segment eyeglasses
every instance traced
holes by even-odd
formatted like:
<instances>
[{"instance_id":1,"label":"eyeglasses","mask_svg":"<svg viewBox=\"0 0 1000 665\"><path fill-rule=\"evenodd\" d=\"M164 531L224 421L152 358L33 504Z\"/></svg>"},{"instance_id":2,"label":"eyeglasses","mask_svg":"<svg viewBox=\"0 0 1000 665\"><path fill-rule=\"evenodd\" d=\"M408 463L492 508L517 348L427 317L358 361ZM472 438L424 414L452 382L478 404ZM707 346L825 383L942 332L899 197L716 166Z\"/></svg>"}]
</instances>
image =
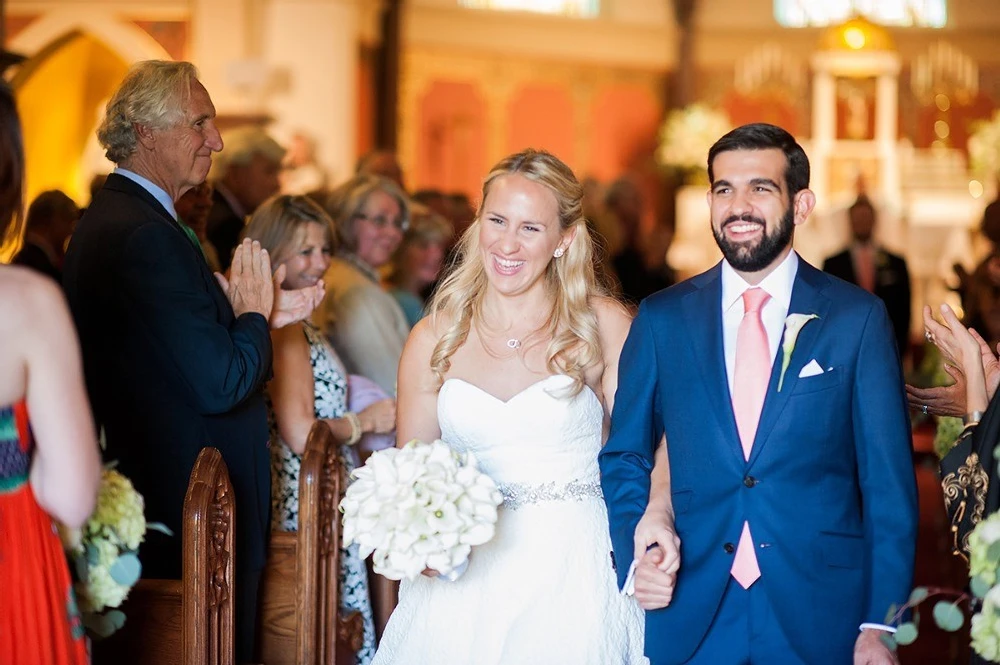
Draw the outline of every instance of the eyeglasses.
<instances>
[{"instance_id":1,"label":"eyeglasses","mask_svg":"<svg viewBox=\"0 0 1000 665\"><path fill-rule=\"evenodd\" d=\"M380 230L385 229L389 224L405 233L408 229L409 225L407 220L396 218L390 218L383 215L373 216L369 216L363 213L356 213L353 218L367 221Z\"/></svg>"}]
</instances>

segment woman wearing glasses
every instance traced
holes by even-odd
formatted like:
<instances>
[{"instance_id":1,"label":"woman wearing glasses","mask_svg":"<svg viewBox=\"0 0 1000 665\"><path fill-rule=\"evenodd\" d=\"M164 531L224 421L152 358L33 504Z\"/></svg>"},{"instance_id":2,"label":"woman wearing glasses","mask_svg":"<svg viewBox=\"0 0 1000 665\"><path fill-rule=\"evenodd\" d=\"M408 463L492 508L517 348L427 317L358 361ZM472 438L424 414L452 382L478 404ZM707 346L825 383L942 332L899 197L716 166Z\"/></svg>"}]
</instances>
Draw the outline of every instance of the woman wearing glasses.
<instances>
[{"instance_id":1,"label":"woman wearing glasses","mask_svg":"<svg viewBox=\"0 0 1000 665\"><path fill-rule=\"evenodd\" d=\"M358 175L332 192L326 202L326 210L334 221L340 247L324 277L327 290L325 299L314 315L316 322L341 355L350 373L369 377L389 395L395 395L397 366L409 329L405 315L395 299L381 288L378 271L390 262L408 226L409 212L406 196L393 182L379 176Z\"/></svg>"}]
</instances>

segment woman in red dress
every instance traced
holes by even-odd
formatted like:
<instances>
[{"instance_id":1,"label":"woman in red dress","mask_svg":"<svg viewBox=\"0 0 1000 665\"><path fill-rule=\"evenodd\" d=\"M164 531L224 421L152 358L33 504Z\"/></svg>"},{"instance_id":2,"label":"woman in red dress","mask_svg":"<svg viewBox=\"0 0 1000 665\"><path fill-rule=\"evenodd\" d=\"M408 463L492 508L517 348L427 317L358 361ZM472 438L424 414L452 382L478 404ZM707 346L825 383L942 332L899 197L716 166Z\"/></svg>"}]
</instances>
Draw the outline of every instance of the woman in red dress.
<instances>
[{"instance_id":1,"label":"woman in red dress","mask_svg":"<svg viewBox=\"0 0 1000 665\"><path fill-rule=\"evenodd\" d=\"M20 267L0 266L0 387L0 663L7 665L86 665L88 658L66 561L53 519L73 528L82 525L92 512L100 479L100 461L82 377L81 363L75 333L59 286L50 279ZM0 83L0 245L16 237L22 198L23 154L20 128L11 91Z\"/></svg>"}]
</instances>

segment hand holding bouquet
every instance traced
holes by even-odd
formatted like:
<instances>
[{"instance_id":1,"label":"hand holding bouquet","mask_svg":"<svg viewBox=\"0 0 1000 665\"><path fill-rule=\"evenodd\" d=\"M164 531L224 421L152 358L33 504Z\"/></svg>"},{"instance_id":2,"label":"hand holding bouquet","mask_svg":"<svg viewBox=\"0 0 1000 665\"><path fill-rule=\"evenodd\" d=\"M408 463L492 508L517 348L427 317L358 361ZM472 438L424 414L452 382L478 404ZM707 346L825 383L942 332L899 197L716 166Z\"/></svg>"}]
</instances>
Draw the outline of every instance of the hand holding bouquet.
<instances>
[{"instance_id":1,"label":"hand holding bouquet","mask_svg":"<svg viewBox=\"0 0 1000 665\"><path fill-rule=\"evenodd\" d=\"M373 553L373 567L376 572L390 579L414 578L427 568L446 576L463 568L473 547L489 541L494 535L498 507L503 500L494 482L479 470L474 457L469 453L460 456L441 440L426 443L413 440L400 449L395 448L374 452L363 466L352 473L354 481L348 488L340 507L343 514L343 538L345 546L358 542L362 559Z\"/></svg>"},{"instance_id":2,"label":"hand holding bouquet","mask_svg":"<svg viewBox=\"0 0 1000 665\"><path fill-rule=\"evenodd\" d=\"M136 552L148 528L170 533L163 525L146 523L143 499L126 477L109 467L104 469L95 511L81 529L59 529L74 577L74 589L84 625L93 636L108 637L125 623L125 615L118 609L104 610L119 607L140 576L142 568Z\"/></svg>"}]
</instances>

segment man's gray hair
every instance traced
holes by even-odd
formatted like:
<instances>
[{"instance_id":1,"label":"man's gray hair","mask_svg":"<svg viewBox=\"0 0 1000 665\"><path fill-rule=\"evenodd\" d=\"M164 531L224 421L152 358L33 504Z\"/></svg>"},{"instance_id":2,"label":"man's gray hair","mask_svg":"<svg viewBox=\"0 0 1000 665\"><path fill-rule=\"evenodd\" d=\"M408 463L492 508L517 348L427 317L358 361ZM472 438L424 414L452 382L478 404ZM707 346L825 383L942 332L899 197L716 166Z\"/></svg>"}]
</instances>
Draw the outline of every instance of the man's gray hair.
<instances>
[{"instance_id":1,"label":"man's gray hair","mask_svg":"<svg viewBox=\"0 0 1000 665\"><path fill-rule=\"evenodd\" d=\"M210 175L212 182L224 180L231 166L245 166L249 164L255 155L260 155L268 161L279 165L285 156L285 149L261 128L257 126L242 126L223 134L224 149L214 160Z\"/></svg>"},{"instance_id":2,"label":"man's gray hair","mask_svg":"<svg viewBox=\"0 0 1000 665\"><path fill-rule=\"evenodd\" d=\"M135 124L163 130L183 120L192 84L199 77L196 68L189 62L179 62L150 60L139 62L132 66L106 106L105 116L97 131L98 140L105 149L107 158L118 165L136 152L138 139Z\"/></svg>"}]
</instances>

